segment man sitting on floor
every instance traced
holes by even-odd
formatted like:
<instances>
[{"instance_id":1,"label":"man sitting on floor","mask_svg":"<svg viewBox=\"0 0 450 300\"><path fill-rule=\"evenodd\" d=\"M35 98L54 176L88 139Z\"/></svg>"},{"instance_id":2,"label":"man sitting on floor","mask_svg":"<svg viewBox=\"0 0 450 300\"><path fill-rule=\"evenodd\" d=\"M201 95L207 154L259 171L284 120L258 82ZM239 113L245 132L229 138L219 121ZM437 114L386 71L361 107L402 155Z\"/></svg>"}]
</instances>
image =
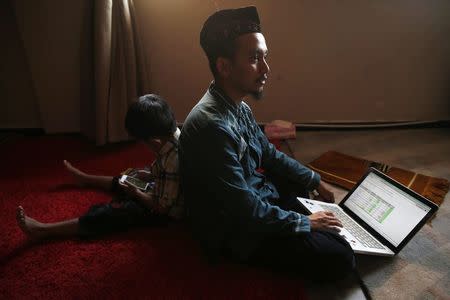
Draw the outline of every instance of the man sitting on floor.
<instances>
[{"instance_id":1,"label":"man sitting on floor","mask_svg":"<svg viewBox=\"0 0 450 300\"><path fill-rule=\"evenodd\" d=\"M335 198L322 181L319 175L274 148L261 131L253 116L250 108L242 99L249 94L260 100L269 72L267 61L268 50L260 26L259 17L255 6L246 8L223 10L215 13L206 20L200 34L200 43L207 56L214 79L204 96L192 110L185 121L180 138L180 174L191 226L195 237L199 240L209 257L214 258L224 254L238 261L292 271L314 279L334 279L354 269L355 265L354 253L346 241L337 234L342 224L332 213L320 212L307 216L302 214L296 196L307 197L309 191L317 190L323 200L333 202ZM265 173L258 172L261 167Z\"/></svg>"}]
</instances>

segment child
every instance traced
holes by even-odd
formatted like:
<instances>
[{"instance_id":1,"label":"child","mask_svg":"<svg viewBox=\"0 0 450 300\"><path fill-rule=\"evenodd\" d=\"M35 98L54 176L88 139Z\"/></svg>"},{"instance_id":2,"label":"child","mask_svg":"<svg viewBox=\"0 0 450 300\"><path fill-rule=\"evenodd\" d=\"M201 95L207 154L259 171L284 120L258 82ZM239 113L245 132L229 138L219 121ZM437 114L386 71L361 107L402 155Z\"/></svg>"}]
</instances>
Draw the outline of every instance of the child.
<instances>
[{"instance_id":1,"label":"child","mask_svg":"<svg viewBox=\"0 0 450 300\"><path fill-rule=\"evenodd\" d=\"M145 143L156 155L156 159L150 168L150 172L143 170L137 171L139 178L145 181L154 183L152 188L148 192L144 192L130 185L119 182L120 176L112 177L87 174L74 167L69 162L64 161L65 167L74 177L77 183L82 186L95 187L110 191L115 194L111 202L107 204L98 204L91 207L86 214L76 218L54 223L42 223L27 216L20 205L17 209L17 221L22 231L32 239L69 236L90 236L118 231L130 227L163 223L172 218L179 219L183 213L183 204L179 186L178 163L178 140L180 132L176 125L173 113L164 99L157 95L151 94L141 97L128 108L125 123L126 129L130 135Z\"/></svg>"}]
</instances>

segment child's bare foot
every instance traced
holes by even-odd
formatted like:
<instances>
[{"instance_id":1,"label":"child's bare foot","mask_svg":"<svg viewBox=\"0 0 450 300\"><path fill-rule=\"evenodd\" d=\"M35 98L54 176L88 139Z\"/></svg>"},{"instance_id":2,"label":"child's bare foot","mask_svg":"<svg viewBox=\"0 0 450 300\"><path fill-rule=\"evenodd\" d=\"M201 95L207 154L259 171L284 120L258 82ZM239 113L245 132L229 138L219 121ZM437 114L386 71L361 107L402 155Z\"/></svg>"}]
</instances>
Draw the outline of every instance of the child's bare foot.
<instances>
[{"instance_id":1,"label":"child's bare foot","mask_svg":"<svg viewBox=\"0 0 450 300\"><path fill-rule=\"evenodd\" d=\"M35 240L42 239L46 237L45 230L45 224L39 222L27 216L26 215L23 208L20 206L18 206L16 212L16 219L18 224L21 229L31 240Z\"/></svg>"},{"instance_id":2,"label":"child's bare foot","mask_svg":"<svg viewBox=\"0 0 450 300\"><path fill-rule=\"evenodd\" d=\"M64 164L67 170L71 173L74 178L76 182L79 186L87 186L88 184L88 175L80 170L71 165L67 160L63 160Z\"/></svg>"}]
</instances>

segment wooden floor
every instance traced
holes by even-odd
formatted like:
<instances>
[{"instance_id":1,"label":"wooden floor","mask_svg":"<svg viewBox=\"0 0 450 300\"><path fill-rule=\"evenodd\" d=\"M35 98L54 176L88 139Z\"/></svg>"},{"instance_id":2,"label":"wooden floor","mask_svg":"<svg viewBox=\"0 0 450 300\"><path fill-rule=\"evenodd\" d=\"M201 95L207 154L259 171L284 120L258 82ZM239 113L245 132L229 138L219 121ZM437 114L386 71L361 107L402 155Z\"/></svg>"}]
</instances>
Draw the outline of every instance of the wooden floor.
<instances>
[{"instance_id":1,"label":"wooden floor","mask_svg":"<svg viewBox=\"0 0 450 300\"><path fill-rule=\"evenodd\" d=\"M418 173L450 179L450 128L427 128L425 129L341 130L333 131L326 130L318 131L297 131L297 140L288 142L296 159L305 164L327 151L334 150L347 154L407 169ZM395 258L382 258L366 256L358 256L358 268L370 290L374 299L450 299L450 194L449 192L431 224L424 227ZM325 287L323 285L309 287L309 293L312 299L363 299L362 293L353 280ZM341 200L348 191L333 186L337 201ZM286 152L288 148L284 144L281 149Z\"/></svg>"}]
</instances>

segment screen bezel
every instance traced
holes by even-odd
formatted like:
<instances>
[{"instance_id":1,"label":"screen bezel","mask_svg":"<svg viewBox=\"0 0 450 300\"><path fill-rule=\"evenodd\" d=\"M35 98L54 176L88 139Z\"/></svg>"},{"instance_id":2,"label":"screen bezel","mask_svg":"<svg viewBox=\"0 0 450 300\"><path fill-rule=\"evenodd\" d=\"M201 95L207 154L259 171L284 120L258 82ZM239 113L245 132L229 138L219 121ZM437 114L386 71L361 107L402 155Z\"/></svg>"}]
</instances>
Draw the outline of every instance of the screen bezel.
<instances>
[{"instance_id":1,"label":"screen bezel","mask_svg":"<svg viewBox=\"0 0 450 300\"><path fill-rule=\"evenodd\" d=\"M423 226L430 217L438 210L438 206L421 195L415 192L404 185L393 179L381 172L376 169L371 167L364 175L355 185L352 189L344 198L339 204L339 205L344 211L381 242L390 249L396 254L408 243L411 239ZM395 246L359 217L346 206L344 204L353 193L358 187L365 179L370 173L374 173L380 177L387 182L393 185L406 193L412 196L417 200L424 204L430 208L430 210L422 219L399 244L398 246Z\"/></svg>"}]
</instances>

